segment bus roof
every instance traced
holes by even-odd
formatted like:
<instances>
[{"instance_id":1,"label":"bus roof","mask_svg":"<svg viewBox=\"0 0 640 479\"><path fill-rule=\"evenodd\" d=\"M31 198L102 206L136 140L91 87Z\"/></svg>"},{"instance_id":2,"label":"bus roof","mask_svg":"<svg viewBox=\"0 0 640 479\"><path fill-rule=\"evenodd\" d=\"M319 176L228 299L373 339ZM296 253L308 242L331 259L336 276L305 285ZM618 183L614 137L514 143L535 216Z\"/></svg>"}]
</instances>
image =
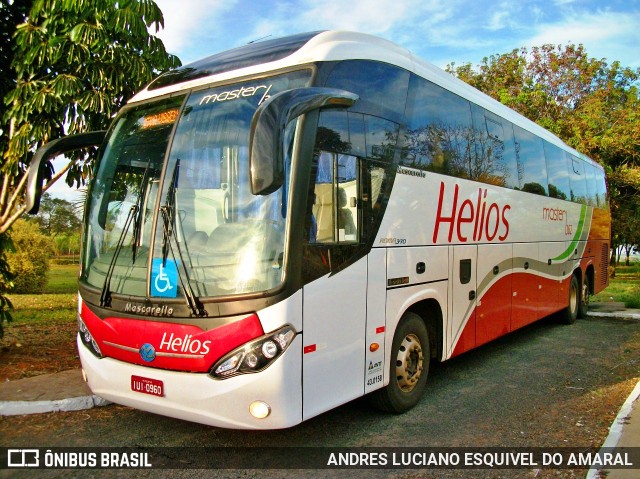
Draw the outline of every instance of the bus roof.
<instances>
[{"instance_id":1,"label":"bus roof","mask_svg":"<svg viewBox=\"0 0 640 479\"><path fill-rule=\"evenodd\" d=\"M432 64L415 56L407 50L387 40L371 35L345 31L325 31L306 33L252 43L208 57L163 74L154 80L143 90L129 101L136 102L212 83L225 82L237 78L259 74L294 66L326 61L357 60L373 60L398 66L434 83L474 103L601 168L597 163L567 145L555 135L511 109Z\"/></svg>"}]
</instances>

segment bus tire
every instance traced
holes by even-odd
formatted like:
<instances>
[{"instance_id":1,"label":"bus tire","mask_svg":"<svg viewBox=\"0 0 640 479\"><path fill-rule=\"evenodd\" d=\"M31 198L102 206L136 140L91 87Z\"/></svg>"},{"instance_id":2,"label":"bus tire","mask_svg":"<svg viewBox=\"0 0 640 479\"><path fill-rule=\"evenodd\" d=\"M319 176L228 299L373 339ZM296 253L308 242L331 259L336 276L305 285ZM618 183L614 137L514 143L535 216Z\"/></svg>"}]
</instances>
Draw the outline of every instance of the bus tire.
<instances>
[{"instance_id":1,"label":"bus tire","mask_svg":"<svg viewBox=\"0 0 640 479\"><path fill-rule=\"evenodd\" d=\"M577 317L583 319L587 317L588 308L589 304L590 296L590 283L589 276L585 275L583 279L582 287L580 292L580 296L579 300Z\"/></svg>"},{"instance_id":2,"label":"bus tire","mask_svg":"<svg viewBox=\"0 0 640 479\"><path fill-rule=\"evenodd\" d=\"M429 370L430 350L429 333L421 317L414 313L406 312L401 319L395 333L392 346L389 368L389 384L385 387L372 393L370 399L374 406L385 411L400 414L412 408L420 401L426 387L426 383Z\"/></svg>"},{"instance_id":3,"label":"bus tire","mask_svg":"<svg viewBox=\"0 0 640 479\"><path fill-rule=\"evenodd\" d=\"M580 300L580 287L579 282L576 276L572 275L570 283L569 293L568 298L568 304L566 308L562 311L560 318L561 322L565 324L570 324L574 323L578 315L578 312Z\"/></svg>"}]
</instances>

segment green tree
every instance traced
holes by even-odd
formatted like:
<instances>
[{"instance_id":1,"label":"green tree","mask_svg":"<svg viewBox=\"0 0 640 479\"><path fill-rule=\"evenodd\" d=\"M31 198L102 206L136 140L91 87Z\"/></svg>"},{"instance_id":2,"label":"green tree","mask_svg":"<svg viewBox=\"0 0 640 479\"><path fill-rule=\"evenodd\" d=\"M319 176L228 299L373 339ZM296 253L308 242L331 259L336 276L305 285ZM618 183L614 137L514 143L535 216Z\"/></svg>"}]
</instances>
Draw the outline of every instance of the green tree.
<instances>
[{"instance_id":1,"label":"green tree","mask_svg":"<svg viewBox=\"0 0 640 479\"><path fill-rule=\"evenodd\" d=\"M10 73L14 56L12 39L18 25L25 21L32 2L28 0L19 1L9 0L0 0L0 73L0 102L15 87L15 79ZM5 295L13 286L13 275L10 271L5 253L13 248L10 238L6 235L0 234L0 339L3 335L3 322L12 320L9 311L12 307L11 303ZM9 139L9 119L3 115L4 103L0 107L0 164L2 164L2 156L8 147Z\"/></svg>"},{"instance_id":2,"label":"green tree","mask_svg":"<svg viewBox=\"0 0 640 479\"><path fill-rule=\"evenodd\" d=\"M616 61L609 63L604 59L590 58L582 45L555 46L546 45L528 50L524 48L506 54L487 57L475 68L468 64L460 66L449 65L446 70L555 133L568 144L602 164L607 172L610 192L612 223L612 250L628 236L629 217L628 212L629 205L640 205L640 183L629 179L640 176L640 95L638 89L640 70L623 67Z\"/></svg>"},{"instance_id":3,"label":"green tree","mask_svg":"<svg viewBox=\"0 0 640 479\"><path fill-rule=\"evenodd\" d=\"M625 264L629 265L629 255L635 246L636 249L640 244L640 197L637 193L640 189L640 168L633 168L621 167L611 174L609 178L610 187L615 188L614 193L617 201L612 204L612 213L616 219L612 226L612 236L614 245L622 246L626 254ZM612 251L611 260L611 264L615 265L618 259L616 252L620 248L616 248Z\"/></svg>"},{"instance_id":4,"label":"green tree","mask_svg":"<svg viewBox=\"0 0 640 479\"><path fill-rule=\"evenodd\" d=\"M20 219L13 225L11 235L16 250L7 254L7 259L10 267L15 276L12 292L20 294L37 294L42 292L47 282L47 275L49 268L49 258L53 251L53 243L51 239L38 231L33 225L31 221Z\"/></svg>"},{"instance_id":5,"label":"green tree","mask_svg":"<svg viewBox=\"0 0 640 479\"><path fill-rule=\"evenodd\" d=\"M54 253L56 256L71 255L79 255L80 251L80 231L75 232L60 234L52 238L54 243Z\"/></svg>"},{"instance_id":6,"label":"green tree","mask_svg":"<svg viewBox=\"0 0 640 479\"><path fill-rule=\"evenodd\" d=\"M69 134L105 129L116 111L138 90L160 72L180 65L179 58L168 54L161 40L151 33L163 27L163 15L153 0L34 0L24 22L17 26L13 41L12 70L3 70L3 76L9 77L13 87L3 98L6 109L2 121L4 133L8 135L9 142L1 145L0 156L0 245L6 245L8 240L5 235L10 227L25 211L24 196L29 163L36 148L46 142ZM91 173L96 151L71 155L68 164L56 173L48 163L46 189L65 174L68 185L82 185ZM0 338L5 310L0 299ZM21 3L2 0L3 8Z\"/></svg>"},{"instance_id":7,"label":"green tree","mask_svg":"<svg viewBox=\"0 0 640 479\"><path fill-rule=\"evenodd\" d=\"M34 221L38 223L42 232L48 236L54 237L62 234L67 235L71 232L79 230L81 226L81 221L73 204L63 199L50 197L52 196L45 192L42 197L39 212Z\"/></svg>"},{"instance_id":8,"label":"green tree","mask_svg":"<svg viewBox=\"0 0 640 479\"><path fill-rule=\"evenodd\" d=\"M15 78L10 73L14 55L12 39L18 25L25 21L32 2L25 0L21 1L7 0L0 0L0 73L0 99L3 99L15 86ZM6 150L9 140L9 127L8 120L0 115L0 153ZM5 110L0 108L0 112Z\"/></svg>"}]
</instances>

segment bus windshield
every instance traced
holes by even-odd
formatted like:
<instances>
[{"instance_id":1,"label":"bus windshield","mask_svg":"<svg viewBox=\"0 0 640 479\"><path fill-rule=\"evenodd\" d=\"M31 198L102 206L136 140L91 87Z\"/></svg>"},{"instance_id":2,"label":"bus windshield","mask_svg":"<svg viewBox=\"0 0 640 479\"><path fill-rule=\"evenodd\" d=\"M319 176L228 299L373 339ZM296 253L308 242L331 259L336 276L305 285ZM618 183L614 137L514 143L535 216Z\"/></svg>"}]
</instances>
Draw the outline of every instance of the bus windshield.
<instances>
[{"instance_id":1,"label":"bus windshield","mask_svg":"<svg viewBox=\"0 0 640 479\"><path fill-rule=\"evenodd\" d=\"M284 279L285 232L290 154L285 160L286 179L284 186L268 196L253 196L250 191L248 142L252 117L258 105L270 96L284 90L306 86L310 75L308 70L192 92L188 98L178 96L130 108L118 118L110 134L91 189L86 217L85 250L81 279L93 287L102 289L104 298L112 293L155 298L175 298L180 296L202 298L261 292L277 287ZM287 130L286 140L290 146L293 136L293 121Z\"/></svg>"}]
</instances>

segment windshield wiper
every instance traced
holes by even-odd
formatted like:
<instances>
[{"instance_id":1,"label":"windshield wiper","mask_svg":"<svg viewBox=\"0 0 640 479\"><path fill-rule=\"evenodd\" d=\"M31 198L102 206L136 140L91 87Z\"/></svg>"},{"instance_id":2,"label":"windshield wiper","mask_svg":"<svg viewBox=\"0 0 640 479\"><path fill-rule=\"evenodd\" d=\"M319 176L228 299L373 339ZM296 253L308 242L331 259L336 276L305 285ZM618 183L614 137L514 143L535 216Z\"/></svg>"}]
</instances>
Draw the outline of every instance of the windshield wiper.
<instances>
[{"instance_id":1,"label":"windshield wiper","mask_svg":"<svg viewBox=\"0 0 640 479\"><path fill-rule=\"evenodd\" d=\"M143 203L146 192L146 186L148 182L150 167L150 162L148 162L146 167L139 187L138 198L136 202L137 212L134 223L132 246L132 263L135 263L137 252L139 245L140 235L143 217Z\"/></svg>"},{"instance_id":2,"label":"windshield wiper","mask_svg":"<svg viewBox=\"0 0 640 479\"><path fill-rule=\"evenodd\" d=\"M100 307L111 307L111 296L110 283L117 259L124 243L127 233L132 223L138 209L138 205L132 205L126 218L126 219L108 268L102 290L100 300Z\"/></svg>"},{"instance_id":3,"label":"windshield wiper","mask_svg":"<svg viewBox=\"0 0 640 479\"><path fill-rule=\"evenodd\" d=\"M180 163L179 158L176 163L169 188L167 192L167 202L160 209L161 217L163 222L162 241L162 261L163 267L165 267L169 251L175 263L181 285L184 292L187 304L193 315L201 317L208 316L207 312L199 298L195 293L189 279L189 273L184 258L180 244L176 237L174 232L175 216L175 201L177 176ZM172 243L172 238L175 245L180 260L178 264Z\"/></svg>"}]
</instances>

